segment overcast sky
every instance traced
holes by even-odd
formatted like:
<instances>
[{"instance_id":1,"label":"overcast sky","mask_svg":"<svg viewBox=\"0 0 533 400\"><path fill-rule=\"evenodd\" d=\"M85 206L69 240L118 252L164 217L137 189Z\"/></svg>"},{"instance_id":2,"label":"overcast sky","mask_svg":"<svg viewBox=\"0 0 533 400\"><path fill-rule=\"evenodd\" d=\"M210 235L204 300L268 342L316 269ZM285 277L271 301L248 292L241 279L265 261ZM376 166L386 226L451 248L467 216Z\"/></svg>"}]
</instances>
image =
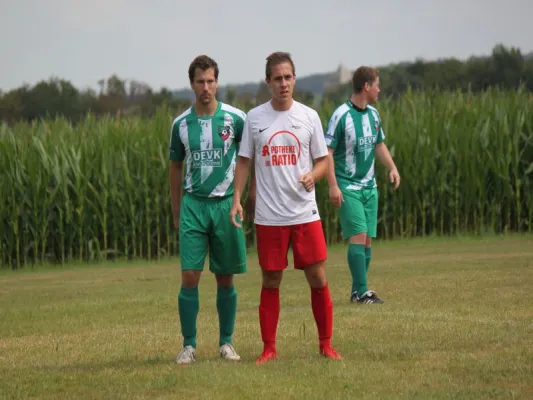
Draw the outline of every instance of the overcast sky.
<instances>
[{"instance_id":1,"label":"overcast sky","mask_svg":"<svg viewBox=\"0 0 533 400\"><path fill-rule=\"evenodd\" d=\"M401 0L356 1L352 0L238 0L221 1L144 0L0 0L0 89L7 90L54 76L69 80L78 88L97 87L97 81L114 73L124 79L135 79L146 83L156 90L163 86L174 89L188 86L187 68L194 56L204 53L216 59L220 67L220 85L263 80L265 57L271 52L279 50L290 51L295 59L297 76L335 70L340 62L352 69L362 64L378 66L417 58L432 59L451 56L464 59L473 54L486 56L496 43L519 47L524 54L533 50L533 0Z\"/></svg>"}]
</instances>

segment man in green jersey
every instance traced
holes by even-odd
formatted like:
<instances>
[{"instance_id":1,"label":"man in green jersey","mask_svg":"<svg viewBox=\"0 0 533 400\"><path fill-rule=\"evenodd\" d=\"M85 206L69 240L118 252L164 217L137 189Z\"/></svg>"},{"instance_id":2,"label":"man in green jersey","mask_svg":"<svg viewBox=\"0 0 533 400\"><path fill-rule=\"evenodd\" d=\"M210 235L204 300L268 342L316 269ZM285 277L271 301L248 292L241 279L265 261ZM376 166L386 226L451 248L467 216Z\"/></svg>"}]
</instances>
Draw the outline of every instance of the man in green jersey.
<instances>
[{"instance_id":1,"label":"man in green jersey","mask_svg":"<svg viewBox=\"0 0 533 400\"><path fill-rule=\"evenodd\" d=\"M246 115L243 111L216 100L219 69L217 63L208 56L200 55L193 60L189 68L190 84L196 99L194 105L177 117L172 124L169 150L170 166L169 175L174 226L179 233L179 249L181 261L181 286L178 298L178 308L183 338L183 347L176 359L177 364L190 364L196 360L196 322L199 309L199 296L198 287L206 256L209 249L209 270L216 275L217 295L216 304L218 313L220 354L222 358L234 361L241 360L232 344L237 305L237 295L233 282L233 275L247 272L245 240L243 230L234 227L228 217L233 201L233 186L236 158ZM182 187L184 192L182 199L181 191Z\"/></svg>"},{"instance_id":2,"label":"man in green jersey","mask_svg":"<svg viewBox=\"0 0 533 400\"><path fill-rule=\"evenodd\" d=\"M330 154L328 177L330 202L339 209L339 217L345 241L349 239L348 254L348 263L352 278L351 302L365 304L380 304L384 302L367 285L367 277L371 256L371 241L377 234L378 195L374 167L376 157L389 171L390 181L396 190L400 184L400 176L394 162L384 141L385 137L380 116L377 110L368 104L376 102L379 94L379 74L376 69L368 67L360 67L353 73L352 84L353 93L350 100L339 106L330 118L325 135Z\"/></svg>"}]
</instances>

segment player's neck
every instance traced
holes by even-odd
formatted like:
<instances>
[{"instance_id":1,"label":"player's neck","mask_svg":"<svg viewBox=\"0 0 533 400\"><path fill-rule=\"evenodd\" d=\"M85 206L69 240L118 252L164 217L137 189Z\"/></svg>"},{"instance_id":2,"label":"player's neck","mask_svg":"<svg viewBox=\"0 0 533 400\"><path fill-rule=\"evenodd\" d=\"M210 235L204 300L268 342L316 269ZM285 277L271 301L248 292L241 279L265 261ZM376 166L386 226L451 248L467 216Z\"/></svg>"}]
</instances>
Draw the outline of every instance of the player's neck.
<instances>
[{"instance_id":1,"label":"player's neck","mask_svg":"<svg viewBox=\"0 0 533 400\"><path fill-rule=\"evenodd\" d=\"M290 109L291 108L294 101L292 98L282 101L277 100L274 98L271 99L271 104L272 108L276 111L286 111Z\"/></svg>"},{"instance_id":2,"label":"player's neck","mask_svg":"<svg viewBox=\"0 0 533 400\"><path fill-rule=\"evenodd\" d=\"M364 96L356 94L352 94L351 98L350 99L351 102L360 109L363 110L367 108L368 104L368 102L366 98L364 98Z\"/></svg>"},{"instance_id":3,"label":"player's neck","mask_svg":"<svg viewBox=\"0 0 533 400\"><path fill-rule=\"evenodd\" d=\"M206 105L202 104L197 101L194 106L194 112L195 112L197 116L204 117L210 116L214 115L218 107L218 102L215 98L215 100Z\"/></svg>"}]
</instances>

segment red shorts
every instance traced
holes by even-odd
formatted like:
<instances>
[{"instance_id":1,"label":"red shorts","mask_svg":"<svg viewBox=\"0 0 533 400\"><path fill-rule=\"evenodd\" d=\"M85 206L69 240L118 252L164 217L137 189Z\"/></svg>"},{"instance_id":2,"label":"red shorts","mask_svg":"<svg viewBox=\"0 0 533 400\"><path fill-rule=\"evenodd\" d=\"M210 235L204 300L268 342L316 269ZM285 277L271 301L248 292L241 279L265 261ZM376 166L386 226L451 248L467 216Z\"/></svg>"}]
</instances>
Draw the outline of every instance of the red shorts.
<instances>
[{"instance_id":1,"label":"red shorts","mask_svg":"<svg viewBox=\"0 0 533 400\"><path fill-rule=\"evenodd\" d=\"M292 247L295 269L302 269L313 264L326 260L327 256L327 250L326 243L322 227L321 219L313 222L295 225L283 226L276 226L256 225L258 257L261 268L268 271L277 271L285 269L288 265L288 254L289 246Z\"/></svg>"}]
</instances>

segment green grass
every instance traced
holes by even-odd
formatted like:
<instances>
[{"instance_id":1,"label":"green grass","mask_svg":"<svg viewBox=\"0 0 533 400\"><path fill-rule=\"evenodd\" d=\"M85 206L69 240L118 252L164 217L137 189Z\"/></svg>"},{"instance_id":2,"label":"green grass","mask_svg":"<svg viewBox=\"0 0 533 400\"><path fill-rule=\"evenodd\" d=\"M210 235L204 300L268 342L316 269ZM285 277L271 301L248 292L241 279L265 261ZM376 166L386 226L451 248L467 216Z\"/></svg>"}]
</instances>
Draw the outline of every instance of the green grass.
<instances>
[{"instance_id":1,"label":"green grass","mask_svg":"<svg viewBox=\"0 0 533 400\"><path fill-rule=\"evenodd\" d=\"M359 306L348 303L349 276L343 245L330 247L328 274L335 307L333 344L345 359L341 362L326 360L318 355L316 332L311 310L309 290L301 272L290 269L285 274L281 290L282 311L278 335L279 360L260 367L253 364L261 349L257 310L260 284L260 276L255 253L250 253L249 273L236 279L239 295L239 310L234 341L243 361L235 366L224 363L218 358L218 325L215 303L215 286L213 277L206 273L201 283L197 363L189 367L175 366L174 359L181 343L176 302L179 283L178 262L103 264L90 267L46 268L35 270L1 271L0 279L0 398L80 398L99 399L178 398L188 399L331 398L397 398L410 399L489 398L530 399L533 394L533 235L514 235L506 237L492 237L407 240L375 243L369 283L387 302L381 306Z\"/></svg>"}]
</instances>

